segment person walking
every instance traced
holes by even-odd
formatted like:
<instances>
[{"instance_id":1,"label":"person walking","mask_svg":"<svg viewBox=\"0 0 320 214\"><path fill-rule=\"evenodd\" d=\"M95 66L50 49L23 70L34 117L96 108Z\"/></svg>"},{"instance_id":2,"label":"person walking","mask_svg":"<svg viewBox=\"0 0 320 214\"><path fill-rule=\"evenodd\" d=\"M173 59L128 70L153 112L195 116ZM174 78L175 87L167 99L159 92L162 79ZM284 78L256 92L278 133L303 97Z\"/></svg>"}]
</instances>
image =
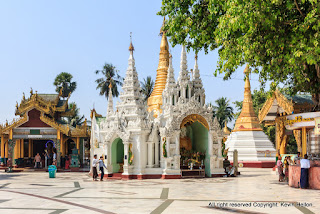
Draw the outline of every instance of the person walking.
<instances>
[{"instance_id":1,"label":"person walking","mask_svg":"<svg viewBox=\"0 0 320 214\"><path fill-rule=\"evenodd\" d=\"M92 163L92 169L93 177L93 181L97 181L98 174L97 171L97 166L99 159L98 161L97 156L95 153Z\"/></svg>"},{"instance_id":2,"label":"person walking","mask_svg":"<svg viewBox=\"0 0 320 214\"><path fill-rule=\"evenodd\" d=\"M310 167L310 160L309 162L307 154L305 154L303 159L300 160L301 173L300 178L300 188L304 188L302 189L308 188L309 184L308 183L308 170Z\"/></svg>"},{"instance_id":3,"label":"person walking","mask_svg":"<svg viewBox=\"0 0 320 214\"><path fill-rule=\"evenodd\" d=\"M103 181L104 173L104 168L106 168L107 170L107 168L104 163L103 158L103 156L100 156L99 164L99 168L101 172L101 176L100 181Z\"/></svg>"}]
</instances>

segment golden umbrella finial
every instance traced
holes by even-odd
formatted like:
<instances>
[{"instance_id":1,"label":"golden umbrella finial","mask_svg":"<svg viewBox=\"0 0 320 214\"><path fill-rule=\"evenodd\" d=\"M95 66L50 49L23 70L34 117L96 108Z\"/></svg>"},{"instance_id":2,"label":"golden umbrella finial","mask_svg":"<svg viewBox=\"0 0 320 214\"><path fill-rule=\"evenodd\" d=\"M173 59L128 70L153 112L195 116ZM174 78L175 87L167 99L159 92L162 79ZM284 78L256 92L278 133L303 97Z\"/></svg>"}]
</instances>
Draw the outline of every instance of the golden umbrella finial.
<instances>
[{"instance_id":1,"label":"golden umbrella finial","mask_svg":"<svg viewBox=\"0 0 320 214\"><path fill-rule=\"evenodd\" d=\"M130 43L129 50L130 52L134 51L134 47L132 43L132 32L130 32Z\"/></svg>"}]
</instances>

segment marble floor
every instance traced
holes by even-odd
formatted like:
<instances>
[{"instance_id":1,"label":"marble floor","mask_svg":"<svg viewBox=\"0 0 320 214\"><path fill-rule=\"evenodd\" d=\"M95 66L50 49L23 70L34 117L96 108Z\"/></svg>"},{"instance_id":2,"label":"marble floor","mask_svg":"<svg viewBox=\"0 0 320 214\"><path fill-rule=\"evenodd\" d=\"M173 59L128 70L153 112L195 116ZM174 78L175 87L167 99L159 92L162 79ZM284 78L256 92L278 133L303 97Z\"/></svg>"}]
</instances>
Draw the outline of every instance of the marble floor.
<instances>
[{"instance_id":1,"label":"marble floor","mask_svg":"<svg viewBox=\"0 0 320 214\"><path fill-rule=\"evenodd\" d=\"M268 169L240 168L241 176L234 178L177 179L173 180L150 179L146 180L116 180L94 181L85 173L58 173L56 178L49 178L47 172L35 172L9 173L0 172L0 213L19 213L23 214L36 213L42 214L99 213L150 213L154 214L161 213L249 213L257 214L266 213L320 213L320 190L303 190L288 187L285 183L279 183L276 173Z\"/></svg>"}]
</instances>

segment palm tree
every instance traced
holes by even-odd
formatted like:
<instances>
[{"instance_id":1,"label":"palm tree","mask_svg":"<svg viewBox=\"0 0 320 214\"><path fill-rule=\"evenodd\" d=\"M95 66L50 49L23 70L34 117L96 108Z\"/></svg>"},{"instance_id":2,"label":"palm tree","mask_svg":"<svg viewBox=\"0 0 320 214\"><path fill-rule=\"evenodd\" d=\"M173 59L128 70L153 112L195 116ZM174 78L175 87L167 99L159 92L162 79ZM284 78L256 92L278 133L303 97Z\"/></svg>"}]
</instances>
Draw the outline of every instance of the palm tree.
<instances>
[{"instance_id":1,"label":"palm tree","mask_svg":"<svg viewBox=\"0 0 320 214\"><path fill-rule=\"evenodd\" d=\"M71 93L76 90L77 84L78 83L72 81L73 76L69 73L65 72L61 72L63 73L58 74L55 79L53 84L56 86L56 92L58 93L62 92L61 96L64 97L68 97L70 92Z\"/></svg>"},{"instance_id":2,"label":"palm tree","mask_svg":"<svg viewBox=\"0 0 320 214\"><path fill-rule=\"evenodd\" d=\"M151 76L147 76L147 78L144 78L142 83L141 81L141 85L142 93L144 95L145 101L149 98L153 90L154 85L154 81L153 81Z\"/></svg>"},{"instance_id":3,"label":"palm tree","mask_svg":"<svg viewBox=\"0 0 320 214\"><path fill-rule=\"evenodd\" d=\"M98 84L97 85L96 89L100 89L100 94L101 96L105 95L105 96L108 100L109 92L109 86L111 82L112 89L112 93L113 97L118 97L119 95L118 87L116 86L122 86L123 79L118 73L120 72L110 63L105 63L102 70L98 70L94 73L98 74L100 73L104 76L94 81Z\"/></svg>"},{"instance_id":4,"label":"palm tree","mask_svg":"<svg viewBox=\"0 0 320 214\"><path fill-rule=\"evenodd\" d=\"M217 106L213 106L213 118L216 117L217 117L220 127L224 127L224 123L227 122L231 121L234 117L233 109L229 104L229 99L228 101L226 97L221 97L215 101L216 105Z\"/></svg>"},{"instance_id":5,"label":"palm tree","mask_svg":"<svg viewBox=\"0 0 320 214\"><path fill-rule=\"evenodd\" d=\"M75 102L73 102L69 104L69 109L73 109L73 114L71 116L67 117L67 124L72 125L70 126L77 127L75 126L80 125L82 124L85 117L83 114L81 117L80 112L80 110L77 106Z\"/></svg>"}]
</instances>

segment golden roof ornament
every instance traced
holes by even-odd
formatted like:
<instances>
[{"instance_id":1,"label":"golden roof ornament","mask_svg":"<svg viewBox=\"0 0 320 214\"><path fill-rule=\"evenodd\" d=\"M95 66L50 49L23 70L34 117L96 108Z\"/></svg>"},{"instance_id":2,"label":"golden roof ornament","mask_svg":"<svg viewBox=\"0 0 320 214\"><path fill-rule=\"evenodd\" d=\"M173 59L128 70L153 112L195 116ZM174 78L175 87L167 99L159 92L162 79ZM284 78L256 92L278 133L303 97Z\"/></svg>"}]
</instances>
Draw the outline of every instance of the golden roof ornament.
<instances>
[{"instance_id":1,"label":"golden roof ornament","mask_svg":"<svg viewBox=\"0 0 320 214\"><path fill-rule=\"evenodd\" d=\"M33 94L33 89L31 87L30 94L30 98Z\"/></svg>"},{"instance_id":2,"label":"golden roof ornament","mask_svg":"<svg viewBox=\"0 0 320 214\"><path fill-rule=\"evenodd\" d=\"M225 121L225 125L223 131L225 135L229 135L230 133L230 132L227 126L227 121Z\"/></svg>"},{"instance_id":3,"label":"golden roof ornament","mask_svg":"<svg viewBox=\"0 0 320 214\"><path fill-rule=\"evenodd\" d=\"M249 77L250 71L249 65L247 65L244 71L245 77L245 83L244 98L241 112L235 124L234 131L233 129L234 132L239 131L262 131L261 127L260 126L259 121L254 111L252 99L250 83Z\"/></svg>"},{"instance_id":4,"label":"golden roof ornament","mask_svg":"<svg viewBox=\"0 0 320 214\"><path fill-rule=\"evenodd\" d=\"M132 43L132 32L130 32L130 43L129 50L130 52L134 51L134 47Z\"/></svg>"},{"instance_id":5,"label":"golden roof ornament","mask_svg":"<svg viewBox=\"0 0 320 214\"><path fill-rule=\"evenodd\" d=\"M154 88L151 95L148 99L147 104L148 102L148 110L150 113L153 109L154 111L154 117L157 117L159 112L162 113L162 109L160 107L162 104L162 93L165 88L167 78L167 74L169 66L169 46L165 32L161 29L162 37L160 46L159 61L156 78ZM165 20L164 18L163 27L164 25Z\"/></svg>"}]
</instances>

